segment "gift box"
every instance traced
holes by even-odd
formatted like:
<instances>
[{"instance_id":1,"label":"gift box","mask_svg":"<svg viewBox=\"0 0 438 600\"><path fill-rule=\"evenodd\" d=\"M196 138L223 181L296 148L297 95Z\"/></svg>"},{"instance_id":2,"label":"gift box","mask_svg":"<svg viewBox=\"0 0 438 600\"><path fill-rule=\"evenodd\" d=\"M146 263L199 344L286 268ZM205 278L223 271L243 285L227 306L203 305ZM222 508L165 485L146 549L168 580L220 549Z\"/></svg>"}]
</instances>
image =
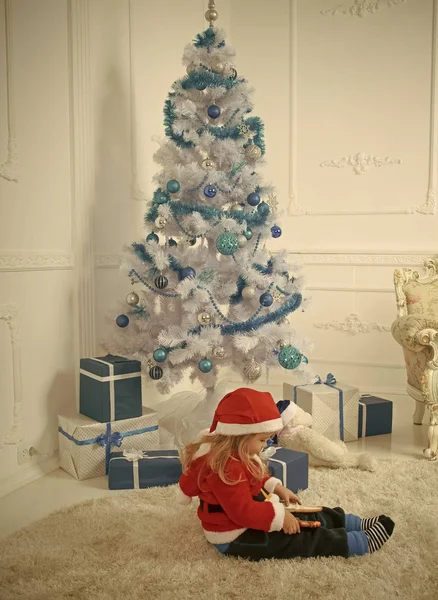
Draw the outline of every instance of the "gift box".
<instances>
[{"instance_id":1,"label":"gift box","mask_svg":"<svg viewBox=\"0 0 438 600\"><path fill-rule=\"evenodd\" d=\"M308 454L294 451L284 448L271 446L262 456L268 461L268 469L271 475L281 480L283 485L295 493L299 490L307 489L308 485Z\"/></svg>"},{"instance_id":2,"label":"gift box","mask_svg":"<svg viewBox=\"0 0 438 600\"><path fill-rule=\"evenodd\" d=\"M112 452L109 463L108 482L109 489L136 489L160 486L169 486L177 483L182 474L182 467L178 452L174 450L140 451L132 450L126 450L122 452Z\"/></svg>"},{"instance_id":3,"label":"gift box","mask_svg":"<svg viewBox=\"0 0 438 600\"><path fill-rule=\"evenodd\" d=\"M80 413L90 418L103 423L138 417L142 415L141 374L141 361L127 359L119 356L108 355L100 358L81 358L80 363Z\"/></svg>"},{"instance_id":4,"label":"gift box","mask_svg":"<svg viewBox=\"0 0 438 600\"><path fill-rule=\"evenodd\" d=\"M393 405L391 401L370 395L366 394L361 396L359 403L358 438L362 437L386 434L392 433L392 427Z\"/></svg>"},{"instance_id":5,"label":"gift box","mask_svg":"<svg viewBox=\"0 0 438 600\"><path fill-rule=\"evenodd\" d=\"M347 384L337 382L333 375L329 374L325 382L319 380L315 384L293 386L287 383L283 383L283 392L284 398L293 401L303 410L312 415L312 428L333 441L340 440L345 442L357 440L358 436L359 401L360 393L358 388Z\"/></svg>"},{"instance_id":6,"label":"gift box","mask_svg":"<svg viewBox=\"0 0 438 600\"><path fill-rule=\"evenodd\" d=\"M58 415L59 449L60 467L77 479L83 480L104 475L108 472L110 453L118 447L122 449L136 447L148 450L154 450L159 449L159 437L157 415L154 411L144 408L142 416L136 418L104 423L97 422L81 414L65 415Z\"/></svg>"}]
</instances>

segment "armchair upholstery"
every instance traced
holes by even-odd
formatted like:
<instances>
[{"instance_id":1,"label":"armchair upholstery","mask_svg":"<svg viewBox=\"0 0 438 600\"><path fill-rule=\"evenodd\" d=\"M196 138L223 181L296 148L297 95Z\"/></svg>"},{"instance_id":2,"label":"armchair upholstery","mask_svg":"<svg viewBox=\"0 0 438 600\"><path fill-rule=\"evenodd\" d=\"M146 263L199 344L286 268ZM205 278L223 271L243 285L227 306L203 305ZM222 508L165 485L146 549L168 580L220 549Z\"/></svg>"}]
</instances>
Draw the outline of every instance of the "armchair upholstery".
<instances>
[{"instance_id":1,"label":"armchair upholstery","mask_svg":"<svg viewBox=\"0 0 438 600\"><path fill-rule=\"evenodd\" d=\"M421 424L426 406L430 412L430 417L428 437L429 445L424 451L424 455L430 460L436 460L438 448L438 260L429 260L425 262L426 273L422 278L419 272L408 269L397 269L394 273L394 281L397 301L398 317L392 326L392 334L394 338L403 348L407 373L407 392L416 402L416 409L414 415L414 424Z\"/></svg>"}]
</instances>

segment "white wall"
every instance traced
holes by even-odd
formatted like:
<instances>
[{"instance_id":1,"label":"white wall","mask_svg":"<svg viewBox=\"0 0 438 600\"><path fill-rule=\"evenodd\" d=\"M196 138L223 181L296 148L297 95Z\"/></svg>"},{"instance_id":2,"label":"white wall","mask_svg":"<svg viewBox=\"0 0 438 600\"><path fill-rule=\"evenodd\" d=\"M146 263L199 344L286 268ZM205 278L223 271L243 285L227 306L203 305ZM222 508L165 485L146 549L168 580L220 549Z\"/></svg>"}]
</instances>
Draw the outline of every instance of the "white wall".
<instances>
[{"instance_id":1,"label":"white wall","mask_svg":"<svg viewBox=\"0 0 438 600\"><path fill-rule=\"evenodd\" d=\"M6 492L56 466L56 415L60 407L74 401L72 333L73 287L73 264L71 232L70 141L66 2L47 0L32 2L24 0L0 0L0 209L0 490ZM17 465L17 446L22 441L34 446L39 452L28 465ZM6 59L5 8L8 12L8 31L9 51ZM12 153L8 156L8 139Z\"/></svg>"},{"instance_id":2,"label":"white wall","mask_svg":"<svg viewBox=\"0 0 438 600\"><path fill-rule=\"evenodd\" d=\"M0 441L0 481L8 490L36 473L36 467L17 467L16 445L22 439L38 445L43 459L56 450L55 418L59 404L74 406L74 377L79 355L94 353L97 341L105 335L105 317L128 292L131 284L117 271L122 246L142 237L143 212L152 192L154 135L163 136L163 104L172 82L184 73L180 60L184 45L205 27L206 0L69 0L0 0L1 16L6 3L11 10L9 64L5 56L4 20L0 20L0 164L6 160L8 132L17 140L17 182L0 177L0 394ZM437 172L436 89L436 34L437 0L413 0L365 3L346 0L217 0L220 22L237 51L236 68L255 86L255 113L265 121L267 149L266 178L276 184L281 208L287 212L280 223L285 234L271 247L287 247L305 266L314 306L291 321L316 343L312 361L323 375L329 370L368 391L403 393L405 377L402 354L387 330L396 314L391 274L396 266L420 266L425 257L437 254L435 192ZM160 399L148 384L145 401L152 404Z\"/></svg>"}]
</instances>

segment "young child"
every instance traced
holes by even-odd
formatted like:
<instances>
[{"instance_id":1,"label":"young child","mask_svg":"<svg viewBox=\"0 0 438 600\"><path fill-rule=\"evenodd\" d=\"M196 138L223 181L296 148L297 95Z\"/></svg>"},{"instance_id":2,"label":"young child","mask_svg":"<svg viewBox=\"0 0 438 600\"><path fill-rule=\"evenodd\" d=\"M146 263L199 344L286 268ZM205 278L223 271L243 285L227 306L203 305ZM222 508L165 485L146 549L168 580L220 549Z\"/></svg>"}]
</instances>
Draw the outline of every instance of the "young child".
<instances>
[{"instance_id":1,"label":"young child","mask_svg":"<svg viewBox=\"0 0 438 600\"><path fill-rule=\"evenodd\" d=\"M345 513L342 508L324 508L320 512L300 514L300 519L321 522L319 528L300 528L299 520L284 508L291 502L302 504L295 494L283 486L280 480L270 476L260 457L261 452L270 438L283 427L282 419L271 394L246 388L240 388L226 395L218 405L210 431L197 443L187 446L183 453L183 474L179 480L179 501L188 505L196 495L200 500L198 514L206 539L224 554L251 559L338 556L348 557L370 553L380 549L391 536L394 526L393 521L384 515L368 519Z\"/></svg>"}]
</instances>

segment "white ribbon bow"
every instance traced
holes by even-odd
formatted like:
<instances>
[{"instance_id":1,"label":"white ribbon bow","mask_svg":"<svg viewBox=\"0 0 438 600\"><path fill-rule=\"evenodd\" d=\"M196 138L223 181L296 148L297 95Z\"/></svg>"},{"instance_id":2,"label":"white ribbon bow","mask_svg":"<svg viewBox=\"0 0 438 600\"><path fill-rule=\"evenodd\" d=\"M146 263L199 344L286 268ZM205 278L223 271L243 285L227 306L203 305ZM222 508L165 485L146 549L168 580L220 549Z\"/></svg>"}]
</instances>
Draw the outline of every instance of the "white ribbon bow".
<instances>
[{"instance_id":1,"label":"white ribbon bow","mask_svg":"<svg viewBox=\"0 0 438 600\"><path fill-rule=\"evenodd\" d=\"M261 457L264 459L268 459L275 455L277 448L273 447L275 446L270 446L261 452Z\"/></svg>"},{"instance_id":2,"label":"white ribbon bow","mask_svg":"<svg viewBox=\"0 0 438 600\"><path fill-rule=\"evenodd\" d=\"M144 457L144 453L145 452L134 449L130 449L126 450L123 450L123 457L132 462L137 461Z\"/></svg>"}]
</instances>

